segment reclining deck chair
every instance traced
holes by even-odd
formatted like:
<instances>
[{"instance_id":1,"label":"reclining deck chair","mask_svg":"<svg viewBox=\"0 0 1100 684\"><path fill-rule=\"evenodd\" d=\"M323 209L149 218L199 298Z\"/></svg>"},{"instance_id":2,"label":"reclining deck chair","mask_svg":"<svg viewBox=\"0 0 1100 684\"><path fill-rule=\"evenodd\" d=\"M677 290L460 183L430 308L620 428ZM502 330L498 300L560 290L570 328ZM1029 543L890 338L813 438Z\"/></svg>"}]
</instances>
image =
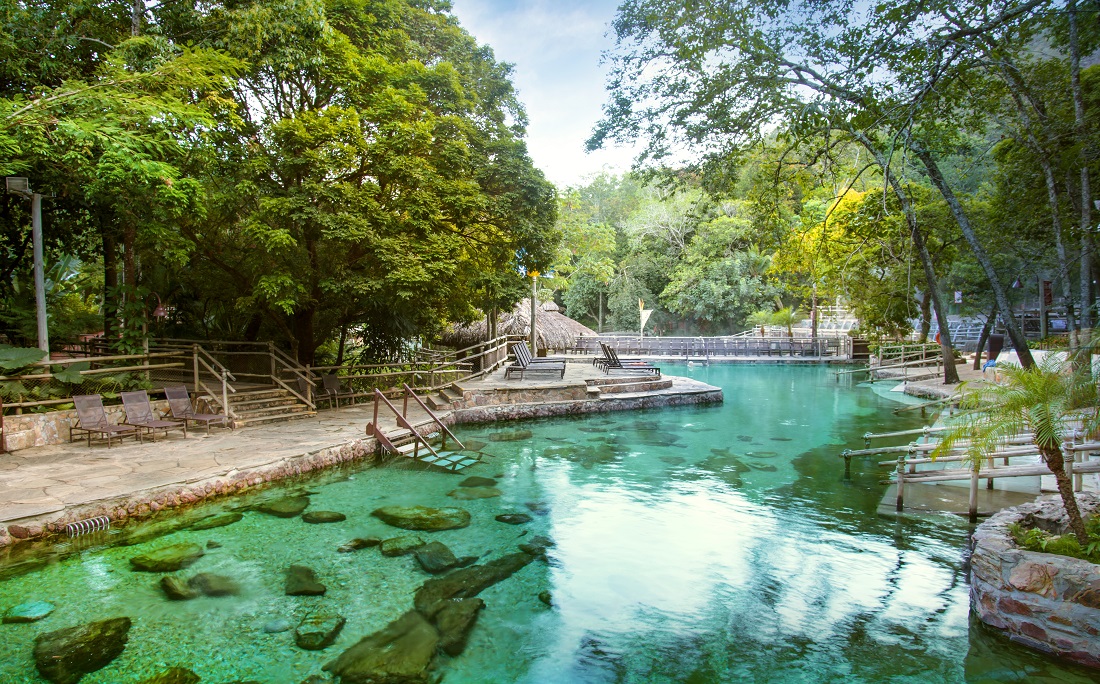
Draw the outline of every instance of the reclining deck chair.
<instances>
[{"instance_id":1,"label":"reclining deck chair","mask_svg":"<svg viewBox=\"0 0 1100 684\"><path fill-rule=\"evenodd\" d=\"M209 436L211 423L218 423L231 428L227 416L219 414L196 413L192 406L188 390L183 386L164 387L164 391L169 403L171 414L174 418L185 423L194 422L206 424L206 432Z\"/></svg>"},{"instance_id":2,"label":"reclining deck chair","mask_svg":"<svg viewBox=\"0 0 1100 684\"><path fill-rule=\"evenodd\" d=\"M148 395L145 390L121 393L126 419L124 424L134 426L148 432L155 443L155 431L162 430L167 434L168 430L181 428L186 438L186 422L161 420L156 418L150 403Z\"/></svg>"},{"instance_id":3,"label":"reclining deck chair","mask_svg":"<svg viewBox=\"0 0 1100 684\"><path fill-rule=\"evenodd\" d=\"M553 359L532 359L525 345L521 344L514 344L511 349L517 360L506 368L504 377L507 381L513 373L518 373L521 378L527 373L556 373L560 378L564 378L565 368L565 361Z\"/></svg>"},{"instance_id":4,"label":"reclining deck chair","mask_svg":"<svg viewBox=\"0 0 1100 684\"><path fill-rule=\"evenodd\" d=\"M110 449L112 439L117 436L121 442L122 438L128 436L135 436L142 442L142 433L137 427L111 424L108 419L104 409L101 396L97 395L78 395L73 397L74 404L78 418L78 425L74 426L70 425L70 442L74 441L74 435L79 432L86 433L90 448L93 435L98 435L100 439L105 438Z\"/></svg>"},{"instance_id":5,"label":"reclining deck chair","mask_svg":"<svg viewBox=\"0 0 1100 684\"><path fill-rule=\"evenodd\" d=\"M331 407L334 401L336 410L340 407L340 398L344 398L354 405L354 397L358 396L353 390L345 390L342 386L341 378L334 373L332 374L322 374L321 376L323 389Z\"/></svg>"},{"instance_id":6,"label":"reclining deck chair","mask_svg":"<svg viewBox=\"0 0 1100 684\"><path fill-rule=\"evenodd\" d=\"M609 374L611 370L616 370L633 371L646 374L651 374L658 378L661 376L660 368L649 363L638 359L620 359L616 351L608 345L600 343L604 349L605 357L598 366L604 370L605 374Z\"/></svg>"}]
</instances>

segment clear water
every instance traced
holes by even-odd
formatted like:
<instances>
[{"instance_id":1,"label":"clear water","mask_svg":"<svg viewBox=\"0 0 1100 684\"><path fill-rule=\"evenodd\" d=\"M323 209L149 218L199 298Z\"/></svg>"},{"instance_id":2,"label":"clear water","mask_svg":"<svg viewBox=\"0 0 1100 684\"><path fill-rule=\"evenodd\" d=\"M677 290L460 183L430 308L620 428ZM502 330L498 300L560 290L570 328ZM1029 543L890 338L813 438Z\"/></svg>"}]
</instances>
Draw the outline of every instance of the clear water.
<instances>
[{"instance_id":1,"label":"clear water","mask_svg":"<svg viewBox=\"0 0 1100 684\"><path fill-rule=\"evenodd\" d=\"M1096 675L1046 659L991 633L968 617L966 555L968 525L953 516L896 519L875 513L885 487L873 459L854 460L851 481L843 480L842 448L861 446L864 431L914 427L918 417L893 417L891 400L835 377L830 369L805 366L681 366L673 370L725 388L725 404L462 428L459 438L486 442L487 463L463 473L499 478L500 498L458 502L449 496L463 476L392 467L349 469L158 521L144 531L169 533L124 547L115 535L43 551L36 571L0 568L0 612L21 601L49 600L58 610L38 624L0 626L0 682L37 682L32 653L35 634L97 619L126 615L133 619L128 646L110 666L81 680L87 684L138 682L171 666L189 667L209 683L243 680L298 684L350 645L410 609L414 591L427 577L411 557L383 558L376 548L337 554L335 548L353 537L405 535L368 515L380 505L462 506L474 516L469 528L423 535L446 543L459 555L500 555L537 533L555 540L547 563L536 562L481 594L487 603L464 654L439 661L446 684L493 682L845 682L1089 682ZM180 575L211 572L233 575L245 589L240 597L168 602L157 585L160 576L130 571L129 557L180 540L221 544ZM196 517L302 489L311 493L311 509L343 511L348 521L318 526L249 512L237 525L201 532L174 529ZM319 605L341 612L348 622L336 644L319 653L295 647L293 631L265 634L263 625L280 618L295 624ZM311 566L329 589L324 597L283 596L284 571L291 562ZM529 511L528 503L541 511L527 526L496 523L496 513ZM532 437L518 441L489 441L492 432L530 429ZM553 609L536 598L541 590L552 593Z\"/></svg>"}]
</instances>

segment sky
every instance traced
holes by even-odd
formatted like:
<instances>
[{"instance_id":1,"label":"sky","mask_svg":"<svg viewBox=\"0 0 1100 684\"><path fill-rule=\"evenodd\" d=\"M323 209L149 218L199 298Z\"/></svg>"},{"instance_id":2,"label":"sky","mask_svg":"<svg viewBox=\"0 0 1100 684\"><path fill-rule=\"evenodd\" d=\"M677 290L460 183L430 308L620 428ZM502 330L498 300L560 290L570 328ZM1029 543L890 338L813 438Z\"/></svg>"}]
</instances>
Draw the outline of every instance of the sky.
<instances>
[{"instance_id":1,"label":"sky","mask_svg":"<svg viewBox=\"0 0 1100 684\"><path fill-rule=\"evenodd\" d=\"M527 144L533 161L558 187L580 184L585 177L605 169L620 173L629 169L633 153L628 149L611 147L591 153L585 153L584 145L601 113L606 97L604 88L606 68L600 64L601 52L614 44L608 30L619 0L452 0L454 13L463 27L482 43L493 47L497 60L514 64L514 82L529 117Z\"/></svg>"}]
</instances>

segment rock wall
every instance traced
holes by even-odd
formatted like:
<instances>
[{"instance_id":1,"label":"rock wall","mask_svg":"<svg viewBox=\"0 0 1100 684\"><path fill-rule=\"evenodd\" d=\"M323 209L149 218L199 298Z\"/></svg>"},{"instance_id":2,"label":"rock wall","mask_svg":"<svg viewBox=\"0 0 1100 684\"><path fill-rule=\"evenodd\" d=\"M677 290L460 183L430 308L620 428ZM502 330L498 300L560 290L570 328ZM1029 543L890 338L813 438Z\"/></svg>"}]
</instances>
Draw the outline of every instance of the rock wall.
<instances>
[{"instance_id":1,"label":"rock wall","mask_svg":"<svg viewBox=\"0 0 1100 684\"><path fill-rule=\"evenodd\" d=\"M1100 565L1068 557L1022 550L1014 542L1007 528L1014 523L1035 526L1057 533L1065 532L1067 525L1060 497L1046 497L1035 502L1003 510L978 527L972 538L970 601L975 614L985 623L1002 631L1013 641L1091 667L1100 668ZM1100 496L1089 493L1078 493L1078 501L1084 516L1100 512Z\"/></svg>"},{"instance_id":2,"label":"rock wall","mask_svg":"<svg viewBox=\"0 0 1100 684\"><path fill-rule=\"evenodd\" d=\"M690 393L658 394L641 397L593 399L583 399L568 401L547 401L524 404L475 405L453 411L457 423L478 423L495 421L583 414L707 403L719 403L723 401L722 390L715 390Z\"/></svg>"},{"instance_id":3,"label":"rock wall","mask_svg":"<svg viewBox=\"0 0 1100 684\"><path fill-rule=\"evenodd\" d=\"M77 425L77 414L75 410L64 410L42 413L31 413L4 416L4 437L6 450L15 451L32 447L68 443L70 425ZM105 411L110 422L117 425L124 417L123 406L105 406ZM167 400L151 401L154 410L163 415L168 412L169 406Z\"/></svg>"}]
</instances>

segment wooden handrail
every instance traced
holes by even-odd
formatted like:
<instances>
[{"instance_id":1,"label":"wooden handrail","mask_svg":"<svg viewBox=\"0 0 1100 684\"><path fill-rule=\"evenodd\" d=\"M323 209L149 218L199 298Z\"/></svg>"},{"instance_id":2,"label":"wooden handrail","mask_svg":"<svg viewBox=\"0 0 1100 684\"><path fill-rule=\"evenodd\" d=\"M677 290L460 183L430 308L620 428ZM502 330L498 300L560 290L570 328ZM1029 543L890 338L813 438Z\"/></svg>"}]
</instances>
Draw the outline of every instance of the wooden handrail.
<instances>
[{"instance_id":1,"label":"wooden handrail","mask_svg":"<svg viewBox=\"0 0 1100 684\"><path fill-rule=\"evenodd\" d=\"M417 442L423 443L426 448L438 459L440 455L435 450L420 434L415 428L378 389L374 389L374 393L376 401L376 409L374 425L377 433L377 402L379 399L386 404L394 414L399 425L410 431Z\"/></svg>"},{"instance_id":2,"label":"wooden handrail","mask_svg":"<svg viewBox=\"0 0 1100 684\"><path fill-rule=\"evenodd\" d=\"M465 449L464 445L460 441L439 418L420 398L407 383L402 383L407 396L411 396L428 414L437 425L449 436L453 439L460 449ZM444 440L443 448L445 449L446 445Z\"/></svg>"}]
</instances>

